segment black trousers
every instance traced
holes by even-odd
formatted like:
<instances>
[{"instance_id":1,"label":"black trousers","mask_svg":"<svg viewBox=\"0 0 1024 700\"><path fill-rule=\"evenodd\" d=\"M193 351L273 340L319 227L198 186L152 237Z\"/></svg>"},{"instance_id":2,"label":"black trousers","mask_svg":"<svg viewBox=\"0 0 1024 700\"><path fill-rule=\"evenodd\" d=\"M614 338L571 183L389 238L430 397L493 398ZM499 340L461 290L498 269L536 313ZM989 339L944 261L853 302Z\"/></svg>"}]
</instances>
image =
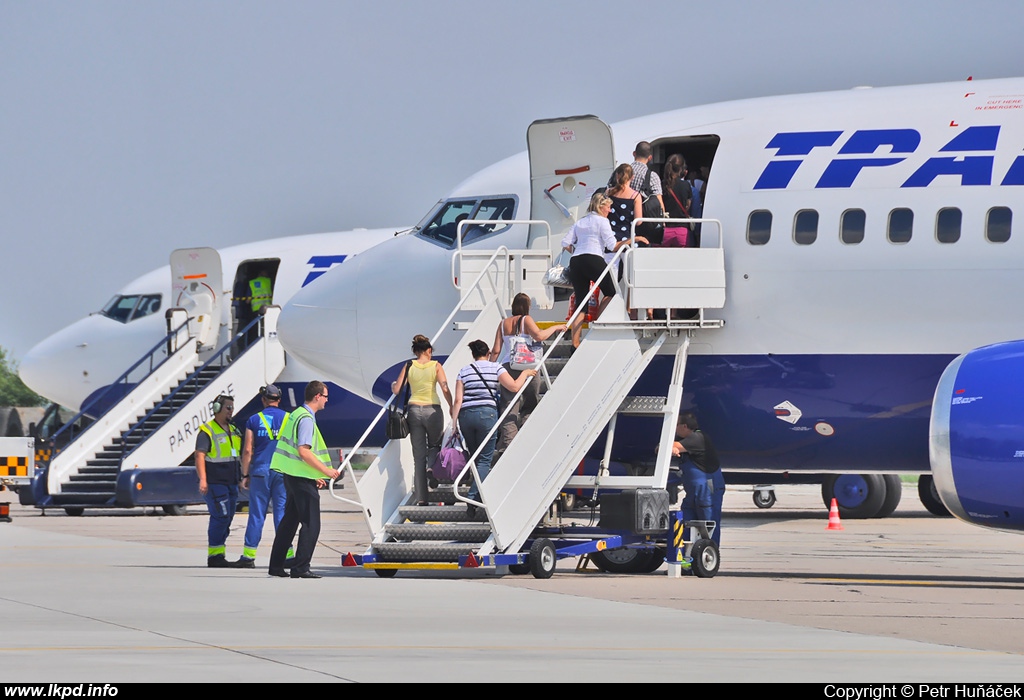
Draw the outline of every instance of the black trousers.
<instances>
[{"instance_id":1,"label":"black trousers","mask_svg":"<svg viewBox=\"0 0 1024 700\"><path fill-rule=\"evenodd\" d=\"M284 514L280 523L277 527L269 564L269 569L283 569L287 551L300 525L299 537L291 570L293 574L308 571L321 528L320 509L320 495L315 480L283 474L287 498Z\"/></svg>"}]
</instances>

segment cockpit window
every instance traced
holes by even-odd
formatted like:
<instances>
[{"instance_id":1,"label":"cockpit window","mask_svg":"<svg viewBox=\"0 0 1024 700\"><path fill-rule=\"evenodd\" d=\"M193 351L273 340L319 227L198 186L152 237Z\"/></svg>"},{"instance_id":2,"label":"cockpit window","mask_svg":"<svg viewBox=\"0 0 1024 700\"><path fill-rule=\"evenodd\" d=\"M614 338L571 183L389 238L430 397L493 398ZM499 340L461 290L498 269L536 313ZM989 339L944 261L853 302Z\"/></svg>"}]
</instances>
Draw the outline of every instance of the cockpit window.
<instances>
[{"instance_id":1,"label":"cockpit window","mask_svg":"<svg viewBox=\"0 0 1024 700\"><path fill-rule=\"evenodd\" d=\"M102 310L101 314L119 322L124 323L156 313L160 309L162 298L160 294L154 295L115 295Z\"/></svg>"},{"instance_id":2,"label":"cockpit window","mask_svg":"<svg viewBox=\"0 0 1024 700\"><path fill-rule=\"evenodd\" d=\"M465 219L484 220L511 220L514 215L516 201L513 196L486 199L466 199L450 200L442 203L433 216L428 216L419 227L419 235L436 240L449 246L456 243L458 224ZM486 225L465 231L463 241L496 231L495 225Z\"/></svg>"}]
</instances>

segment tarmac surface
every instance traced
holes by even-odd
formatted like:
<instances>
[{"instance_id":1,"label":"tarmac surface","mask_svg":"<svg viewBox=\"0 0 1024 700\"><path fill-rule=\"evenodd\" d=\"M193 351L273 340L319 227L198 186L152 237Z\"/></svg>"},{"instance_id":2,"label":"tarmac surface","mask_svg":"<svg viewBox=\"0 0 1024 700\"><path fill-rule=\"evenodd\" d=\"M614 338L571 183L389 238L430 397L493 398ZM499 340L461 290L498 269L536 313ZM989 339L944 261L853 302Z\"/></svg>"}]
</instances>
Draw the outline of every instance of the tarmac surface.
<instances>
[{"instance_id":1,"label":"tarmac surface","mask_svg":"<svg viewBox=\"0 0 1024 700\"><path fill-rule=\"evenodd\" d=\"M561 560L553 578L400 572L393 580L339 565L344 552L363 552L369 537L358 510L323 493L323 527L313 566L322 580L275 579L265 569L274 528L267 523L256 570L216 570L205 568L206 509L195 505L179 518L152 511L92 511L81 517L21 507L9 491L0 492L0 501L12 501L12 523L0 523L0 682L323 682L648 681L869 683L874 682L1018 682L1024 680L1024 564L1019 537L928 515L910 485L892 518L843 522L844 531L829 531L818 486L779 487L777 506L767 511L753 507L750 488L737 487L726 493L721 571L713 579L669 578L665 567L647 576L575 571L575 559ZM228 544L229 559L239 556L246 515L237 515Z\"/></svg>"}]
</instances>

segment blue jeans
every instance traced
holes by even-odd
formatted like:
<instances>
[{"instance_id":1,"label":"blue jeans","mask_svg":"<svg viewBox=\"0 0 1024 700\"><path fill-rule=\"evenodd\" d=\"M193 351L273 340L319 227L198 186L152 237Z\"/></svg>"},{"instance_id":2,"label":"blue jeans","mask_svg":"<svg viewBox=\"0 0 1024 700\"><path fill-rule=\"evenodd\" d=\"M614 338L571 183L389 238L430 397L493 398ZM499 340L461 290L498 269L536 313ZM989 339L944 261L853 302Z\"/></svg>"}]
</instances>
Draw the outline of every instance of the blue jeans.
<instances>
[{"instance_id":1,"label":"blue jeans","mask_svg":"<svg viewBox=\"0 0 1024 700\"><path fill-rule=\"evenodd\" d=\"M721 532L721 517L725 488L724 478L720 469L711 474L707 474L688 459L681 466L683 484L685 495L681 504L681 509L686 520L711 520L717 524L712 537L716 544L720 544Z\"/></svg>"},{"instance_id":2,"label":"blue jeans","mask_svg":"<svg viewBox=\"0 0 1024 700\"><path fill-rule=\"evenodd\" d=\"M275 531L284 515L286 500L286 492L282 474L269 469L268 474L260 476L250 474L249 489L249 515L244 540L243 556L252 559L256 559L256 552L261 540L263 528L268 511L272 506Z\"/></svg>"},{"instance_id":3,"label":"blue jeans","mask_svg":"<svg viewBox=\"0 0 1024 700\"><path fill-rule=\"evenodd\" d=\"M238 497L238 485L208 484L207 492L204 496L210 516L210 520L208 528L208 556L223 555L232 520L234 515Z\"/></svg>"},{"instance_id":4,"label":"blue jeans","mask_svg":"<svg viewBox=\"0 0 1024 700\"><path fill-rule=\"evenodd\" d=\"M489 472L497 439L497 430L484 445L484 439L488 432L497 424L498 414L497 409L493 406L476 406L461 409L458 419L459 429L462 435L467 449L471 456L483 443L483 447L476 461L476 469L481 483ZM479 498L479 491L478 484L474 483L469 492L469 497L475 500Z\"/></svg>"}]
</instances>

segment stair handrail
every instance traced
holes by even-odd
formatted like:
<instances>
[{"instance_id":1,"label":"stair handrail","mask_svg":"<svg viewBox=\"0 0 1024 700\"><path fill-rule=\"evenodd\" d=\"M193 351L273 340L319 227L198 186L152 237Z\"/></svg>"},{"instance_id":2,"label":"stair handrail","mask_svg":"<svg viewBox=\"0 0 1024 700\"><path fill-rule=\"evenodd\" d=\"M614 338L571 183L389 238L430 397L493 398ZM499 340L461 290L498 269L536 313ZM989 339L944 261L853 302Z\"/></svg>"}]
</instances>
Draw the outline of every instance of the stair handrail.
<instances>
[{"instance_id":1,"label":"stair handrail","mask_svg":"<svg viewBox=\"0 0 1024 700\"><path fill-rule=\"evenodd\" d=\"M455 272L456 259L460 260L463 252L462 241L465 228L470 225L502 224L506 226L519 225L526 225L530 226L536 224L543 225L546 229L546 239L548 243L548 251L550 256L550 242L551 232L550 223L545 220L497 219L493 220L465 220L458 223L456 234L457 248L450 261L450 278L455 289L462 290Z\"/></svg>"},{"instance_id":2,"label":"stair handrail","mask_svg":"<svg viewBox=\"0 0 1024 700\"><path fill-rule=\"evenodd\" d=\"M192 337L189 333L184 343L179 340L179 335L183 329L187 330L190 319L186 319L182 324L169 332L137 361L109 385L105 390L83 406L78 413L46 440L52 448L51 459L77 439L96 423L104 415L115 407L119 402L115 402L99 415L91 416L94 420L86 426L75 432L77 422L88 415L88 411L109 395L114 387L122 383L128 385L127 378L148 359L150 363L149 371L139 380L141 382L164 364L169 358L180 350ZM158 350L165 349L168 350L158 364L153 365L153 360ZM67 432L70 438L62 447L58 447L58 437Z\"/></svg>"},{"instance_id":3,"label":"stair handrail","mask_svg":"<svg viewBox=\"0 0 1024 700\"><path fill-rule=\"evenodd\" d=\"M339 475L337 479L329 481L329 492L331 496L338 500L360 508L364 507L361 502L343 497L335 493L334 484L342 478L346 470L351 471L351 459L363 445L374 428L397 398L396 394L392 393L357 442L350 450L348 456L344 458L339 468ZM507 246L503 245L495 249L479 274L467 291L472 291L484 280L492 264L500 276L502 271L495 264L501 255L509 256L509 250ZM471 296L465 293L432 337L430 341L432 345L437 342L440 337ZM488 304L497 300L500 294L500 286L496 285L493 298L488 300ZM508 287L509 266L506 266L504 273L506 278L505 286ZM358 483L353 472L353 481L358 494Z\"/></svg>"},{"instance_id":4,"label":"stair handrail","mask_svg":"<svg viewBox=\"0 0 1024 700\"><path fill-rule=\"evenodd\" d=\"M194 381L197 387L197 392L202 387L198 387L198 378L203 371L225 356L226 352L234 347L236 341L246 337L248 331L258 324L262 324L263 316L258 316L251 321L234 335L204 363L178 384L173 391L155 406L133 425L122 435L121 446L121 462L131 453L126 450L128 438L137 432L141 432L142 428L150 417L167 404L184 388ZM243 349L241 353L222 365L221 369L230 364L238 357L248 352L257 344L254 342ZM143 434L143 440L149 435ZM262 339L262 330L260 335Z\"/></svg>"},{"instance_id":5,"label":"stair handrail","mask_svg":"<svg viewBox=\"0 0 1024 700\"><path fill-rule=\"evenodd\" d=\"M609 274L613 268L617 268L617 263L627 250L631 250L636 244L634 239L631 244L620 249L614 254L583 300L577 304L577 308L570 316L566 323L566 329L558 333L554 341L543 355L539 364L543 367L553 350L564 337L571 327L573 322L581 312L585 312L591 299L600 286L600 282ZM453 484L459 484L467 471L472 470L473 476L477 483L481 483L476 468L476 460L483 448L499 428L534 378L529 376L506 408L500 415L475 452L471 455L463 469L454 480ZM455 499L470 505L484 507L484 503L475 501L461 495L456 487L453 491ZM612 275L612 281L617 293L621 293L616 277Z\"/></svg>"}]
</instances>

